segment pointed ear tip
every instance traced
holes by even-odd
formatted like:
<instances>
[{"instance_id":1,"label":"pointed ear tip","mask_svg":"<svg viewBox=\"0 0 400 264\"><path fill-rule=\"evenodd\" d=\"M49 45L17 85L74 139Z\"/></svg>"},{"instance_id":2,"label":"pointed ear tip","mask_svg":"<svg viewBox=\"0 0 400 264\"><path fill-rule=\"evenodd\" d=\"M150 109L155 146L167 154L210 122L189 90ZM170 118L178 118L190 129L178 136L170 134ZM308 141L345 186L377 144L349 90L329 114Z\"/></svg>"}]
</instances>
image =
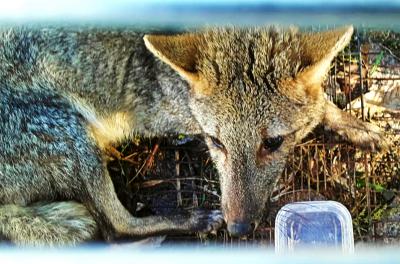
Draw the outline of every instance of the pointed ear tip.
<instances>
[{"instance_id":1,"label":"pointed ear tip","mask_svg":"<svg viewBox=\"0 0 400 264\"><path fill-rule=\"evenodd\" d=\"M354 29L353 25L347 25L332 29L331 32L336 32L334 33L338 36L341 35L343 39L344 38L349 38L353 35L354 31Z\"/></svg>"},{"instance_id":2,"label":"pointed ear tip","mask_svg":"<svg viewBox=\"0 0 400 264\"><path fill-rule=\"evenodd\" d=\"M354 30L354 26L352 25L348 25L347 27L349 31L353 32Z\"/></svg>"},{"instance_id":3,"label":"pointed ear tip","mask_svg":"<svg viewBox=\"0 0 400 264\"><path fill-rule=\"evenodd\" d=\"M354 32L354 28L353 25L348 25L337 29L337 35L339 38L339 39L336 45L334 53L336 54L337 52L341 50L346 46L348 45L348 44L351 40Z\"/></svg>"},{"instance_id":4,"label":"pointed ear tip","mask_svg":"<svg viewBox=\"0 0 400 264\"><path fill-rule=\"evenodd\" d=\"M350 40L352 35L353 35L354 31L354 29L353 25L348 25L343 27L337 30L340 32L343 32L341 33L342 35L342 39L346 39Z\"/></svg>"},{"instance_id":5,"label":"pointed ear tip","mask_svg":"<svg viewBox=\"0 0 400 264\"><path fill-rule=\"evenodd\" d=\"M346 25L342 27L345 31L350 33L351 31L351 34L354 30L354 26L351 24L347 25Z\"/></svg>"},{"instance_id":6,"label":"pointed ear tip","mask_svg":"<svg viewBox=\"0 0 400 264\"><path fill-rule=\"evenodd\" d=\"M351 36L354 32L354 26L352 25L349 25L345 26L345 34L349 36Z\"/></svg>"},{"instance_id":7,"label":"pointed ear tip","mask_svg":"<svg viewBox=\"0 0 400 264\"><path fill-rule=\"evenodd\" d=\"M350 25L345 27L345 33L343 35L342 39L344 40L344 44L347 45L348 45L352 38L354 32L354 28L353 25Z\"/></svg>"},{"instance_id":8,"label":"pointed ear tip","mask_svg":"<svg viewBox=\"0 0 400 264\"><path fill-rule=\"evenodd\" d=\"M155 49L153 44L152 41L152 40L154 36L152 35L147 34L143 36L144 43L147 49L153 52L154 52Z\"/></svg>"},{"instance_id":9,"label":"pointed ear tip","mask_svg":"<svg viewBox=\"0 0 400 264\"><path fill-rule=\"evenodd\" d=\"M150 42L149 39L151 36L152 35L146 34L143 36L143 39L146 45L148 45L146 44Z\"/></svg>"}]
</instances>

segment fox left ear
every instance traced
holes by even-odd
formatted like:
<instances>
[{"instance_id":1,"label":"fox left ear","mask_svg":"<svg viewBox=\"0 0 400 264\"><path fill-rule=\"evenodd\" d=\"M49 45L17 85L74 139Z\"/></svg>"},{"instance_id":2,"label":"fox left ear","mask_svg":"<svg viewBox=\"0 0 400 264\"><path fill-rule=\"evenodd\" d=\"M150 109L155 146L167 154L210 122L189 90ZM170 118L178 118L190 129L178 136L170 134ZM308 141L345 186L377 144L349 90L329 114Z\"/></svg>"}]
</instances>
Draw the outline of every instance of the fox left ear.
<instances>
[{"instance_id":1,"label":"fox left ear","mask_svg":"<svg viewBox=\"0 0 400 264\"><path fill-rule=\"evenodd\" d=\"M196 61L198 53L198 48L201 38L199 34L186 33L188 34L174 35L144 35L144 41L146 46L153 54L176 70L180 75L190 83L194 83L198 78L196 67Z\"/></svg>"},{"instance_id":2,"label":"fox left ear","mask_svg":"<svg viewBox=\"0 0 400 264\"><path fill-rule=\"evenodd\" d=\"M331 62L334 58L350 41L354 28L351 26L341 28L329 31L313 33L303 33L301 36L301 45L303 45L303 59L307 61L310 65L303 71L297 77L303 84L308 89L307 94L319 94L322 92L320 86L329 70Z\"/></svg>"}]
</instances>

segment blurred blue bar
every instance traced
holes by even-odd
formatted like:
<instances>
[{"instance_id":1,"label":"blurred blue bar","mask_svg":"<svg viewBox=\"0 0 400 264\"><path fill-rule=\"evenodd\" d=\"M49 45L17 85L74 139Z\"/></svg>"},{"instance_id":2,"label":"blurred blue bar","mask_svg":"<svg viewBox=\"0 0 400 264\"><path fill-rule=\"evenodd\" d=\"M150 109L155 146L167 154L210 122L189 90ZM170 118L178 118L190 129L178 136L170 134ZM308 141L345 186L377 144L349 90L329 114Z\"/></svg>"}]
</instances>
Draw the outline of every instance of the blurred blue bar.
<instances>
[{"instance_id":1,"label":"blurred blue bar","mask_svg":"<svg viewBox=\"0 0 400 264\"><path fill-rule=\"evenodd\" d=\"M342 0L321 1L299 0L268 1L256 0L227 0L213 1L209 0L201 1L168 0L164 1L158 0L139 1L119 0L60 0L56 1L46 0L15 0L13 1L2 1L0 11L0 22L15 24L23 23L78 24L88 24L109 26L114 25L132 25L140 27L173 27L188 28L207 25L249 25L272 24L310 26L328 26L350 24L366 27L400 29L400 1Z\"/></svg>"},{"instance_id":2,"label":"blurred blue bar","mask_svg":"<svg viewBox=\"0 0 400 264\"><path fill-rule=\"evenodd\" d=\"M66 263L83 264L93 263L100 264L109 264L116 263L120 264L129 263L137 263L144 264L148 263L167 264L202 264L215 263L219 264L228 263L233 264L256 263L278 263L287 264L291 263L300 264L338 264L342 263L367 264L377 263L381 264L392 263L399 263L400 257L399 249L386 249L364 250L351 255L341 254L336 251L306 251L288 255L276 255L272 251L265 249L255 249L229 250L220 248L196 249L197 248L190 249L186 248L182 249L146 249L116 250L104 249L45 250L13 249L8 249L0 250L0 262L3 263L23 264L27 263L34 264L42 264L53 263L62 264Z\"/></svg>"}]
</instances>

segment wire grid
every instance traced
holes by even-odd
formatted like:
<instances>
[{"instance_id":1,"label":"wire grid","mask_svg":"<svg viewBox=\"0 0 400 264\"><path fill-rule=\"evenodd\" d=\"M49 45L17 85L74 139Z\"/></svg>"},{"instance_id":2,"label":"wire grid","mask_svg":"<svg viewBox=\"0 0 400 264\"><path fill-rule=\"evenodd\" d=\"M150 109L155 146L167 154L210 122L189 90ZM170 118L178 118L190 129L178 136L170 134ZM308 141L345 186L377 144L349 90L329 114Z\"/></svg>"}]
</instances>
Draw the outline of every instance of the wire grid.
<instances>
[{"instance_id":1,"label":"wire grid","mask_svg":"<svg viewBox=\"0 0 400 264\"><path fill-rule=\"evenodd\" d=\"M383 197L383 190L376 187L381 186L398 190L400 178L400 150L398 141L393 144L391 152L383 153L373 153L360 150L344 142L340 138L329 131L325 131L320 128L295 147L288 159L287 165L273 194L264 220L256 231L245 239L231 238L224 228L215 235L184 235L170 236L168 241L205 245L217 243L227 246L272 245L274 241L274 219L278 209L289 202L313 200L333 200L343 203L352 213L355 239L365 241L374 241L377 237L375 229L377 221L375 214L387 206L391 200ZM196 138L143 140L139 140L134 144L125 145L116 150L117 158L109 164L118 195L126 207L134 214L141 216L149 214L168 214L194 208L216 209L220 208L220 197L218 177L202 139ZM374 64L372 57L378 54L364 50L364 43L359 32L349 46L333 62L330 76L327 79L325 87L329 99L349 112L365 120L370 118L364 110L363 95L373 82L391 81L370 77L368 65ZM377 115L374 120L384 125L388 118L400 120L400 116ZM353 110L350 103L356 97L361 97L361 113ZM390 129L387 134L395 136L400 132ZM138 211L137 203L145 208ZM391 64L384 67L393 67ZM188 140L186 144L181 143Z\"/></svg>"}]
</instances>

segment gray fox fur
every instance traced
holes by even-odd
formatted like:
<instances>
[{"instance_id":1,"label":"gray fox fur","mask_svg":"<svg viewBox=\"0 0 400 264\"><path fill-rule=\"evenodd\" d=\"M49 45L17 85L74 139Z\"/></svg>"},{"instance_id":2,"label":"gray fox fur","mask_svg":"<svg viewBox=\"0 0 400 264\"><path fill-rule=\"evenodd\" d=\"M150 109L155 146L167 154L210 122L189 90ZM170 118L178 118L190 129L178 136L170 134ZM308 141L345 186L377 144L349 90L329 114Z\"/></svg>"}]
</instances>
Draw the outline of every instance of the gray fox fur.
<instances>
[{"instance_id":1,"label":"gray fox fur","mask_svg":"<svg viewBox=\"0 0 400 264\"><path fill-rule=\"evenodd\" d=\"M291 29L278 29L274 27L256 28L220 28L175 35L146 35L128 30L49 28L2 28L0 35L0 236L19 245L69 245L91 240L101 236L108 240L121 236L139 237L171 232L206 232L220 228L224 219L232 235L244 235L256 227L272 189L283 169L289 150L318 124L322 123L358 145L375 149L381 148L385 143L378 128L349 116L324 99L321 84L332 59L350 40L353 29L349 27L321 33L304 33ZM222 211L194 211L187 215L135 218L122 206L115 193L105 162L105 149L110 145L137 134L145 136L165 136L177 134L203 134L220 175L222 198Z\"/></svg>"}]
</instances>

